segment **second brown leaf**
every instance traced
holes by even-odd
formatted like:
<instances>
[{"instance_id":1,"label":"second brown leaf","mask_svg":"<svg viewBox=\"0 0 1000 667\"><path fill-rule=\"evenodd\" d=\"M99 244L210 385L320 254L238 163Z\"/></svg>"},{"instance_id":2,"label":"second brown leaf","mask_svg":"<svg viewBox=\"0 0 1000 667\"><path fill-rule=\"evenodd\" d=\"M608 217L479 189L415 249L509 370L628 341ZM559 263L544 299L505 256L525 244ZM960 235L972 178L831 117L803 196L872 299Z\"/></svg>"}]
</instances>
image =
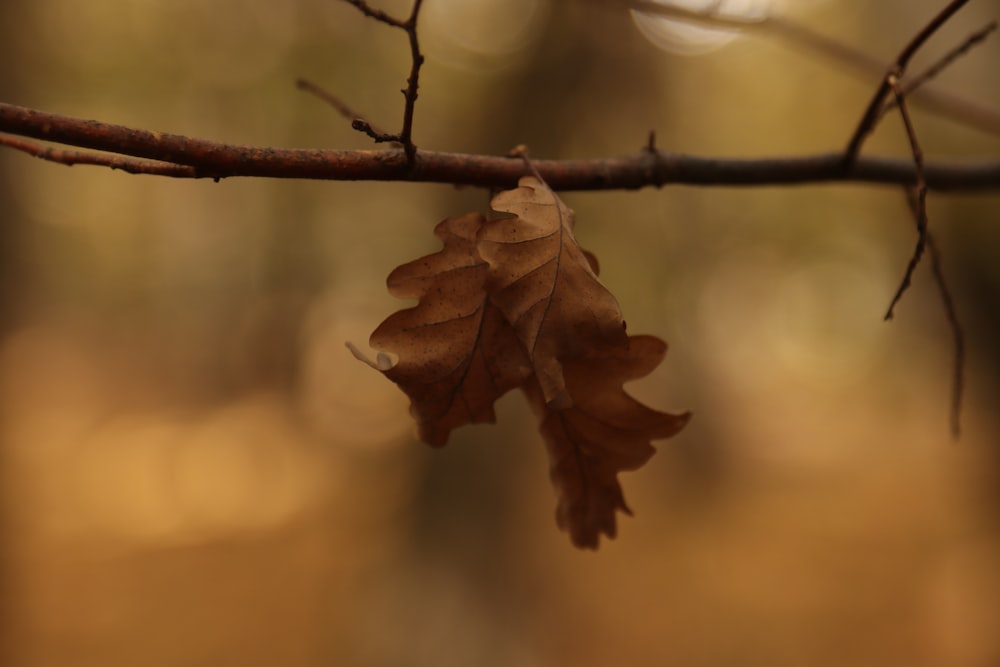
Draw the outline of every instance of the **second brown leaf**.
<instances>
[{"instance_id":1,"label":"second brown leaf","mask_svg":"<svg viewBox=\"0 0 1000 667\"><path fill-rule=\"evenodd\" d=\"M484 225L479 235L478 252L489 265L488 279L491 298L513 327L532 361L538 383L546 401L556 407L568 407L570 399L565 386L561 360L588 355L593 349L624 348L628 345L624 322L617 301L597 277L590 259L573 236L574 214L546 185L533 176L521 177L517 189L498 193L491 202L493 209L513 216L493 219Z\"/></svg>"}]
</instances>

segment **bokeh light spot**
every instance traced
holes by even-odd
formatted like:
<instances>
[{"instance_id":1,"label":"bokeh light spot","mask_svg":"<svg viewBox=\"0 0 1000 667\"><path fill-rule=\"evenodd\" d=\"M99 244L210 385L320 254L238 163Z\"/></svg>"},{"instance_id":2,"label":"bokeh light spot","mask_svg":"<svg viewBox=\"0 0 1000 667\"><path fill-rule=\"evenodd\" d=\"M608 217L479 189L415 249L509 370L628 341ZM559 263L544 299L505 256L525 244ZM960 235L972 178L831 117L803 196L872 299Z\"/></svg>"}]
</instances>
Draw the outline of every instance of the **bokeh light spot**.
<instances>
[{"instance_id":1,"label":"bokeh light spot","mask_svg":"<svg viewBox=\"0 0 1000 667\"><path fill-rule=\"evenodd\" d=\"M682 55L697 55L707 53L723 46L739 36L739 31L728 29L701 25L664 15L656 15L632 10L633 21L645 37L655 45L665 50ZM673 6L683 10L699 12L709 12L717 16L745 20L754 20L763 18L771 5L771 0L673 0L667 3L657 0L657 4Z\"/></svg>"},{"instance_id":2,"label":"bokeh light spot","mask_svg":"<svg viewBox=\"0 0 1000 667\"><path fill-rule=\"evenodd\" d=\"M458 68L482 71L500 69L516 63L518 55L525 51L540 36L548 14L548 3L544 0L484 0L473 2L466 0L440 0L428 4L421 18L422 41L427 53L431 58Z\"/></svg>"}]
</instances>

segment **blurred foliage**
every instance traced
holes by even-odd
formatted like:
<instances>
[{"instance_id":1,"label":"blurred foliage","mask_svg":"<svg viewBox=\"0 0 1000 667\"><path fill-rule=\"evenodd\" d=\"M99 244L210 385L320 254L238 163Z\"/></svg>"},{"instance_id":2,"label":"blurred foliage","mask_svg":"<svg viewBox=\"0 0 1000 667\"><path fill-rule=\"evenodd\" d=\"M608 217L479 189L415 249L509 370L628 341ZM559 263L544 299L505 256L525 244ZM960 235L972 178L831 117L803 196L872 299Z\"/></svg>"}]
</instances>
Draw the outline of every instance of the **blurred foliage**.
<instances>
[{"instance_id":1,"label":"blurred foliage","mask_svg":"<svg viewBox=\"0 0 1000 667\"><path fill-rule=\"evenodd\" d=\"M487 192L438 185L261 181L189 182L54 165L0 152L1 275L0 332L0 662L21 667L147 665L896 665L991 665L1000 660L1000 463L997 456L998 196L931 194L930 215L970 338L964 439L951 444L947 432L950 338L925 266L890 325L880 320L915 240L903 197L897 190L856 186L737 189L686 188L564 196L577 213L580 242L595 252L633 332L661 335L672 347L663 367L631 390L652 406L696 413L690 426L622 484L635 514L597 554L576 552L556 529L542 443L519 396L499 405L500 426L465 428L438 452L413 441L405 397L345 351L399 305L384 292L389 269L437 247L430 230L444 216L486 208ZM739 39L697 58L672 55L648 43L626 13L568 0L427 0L421 29L427 55L414 138L424 148L497 153L524 142L536 157L589 157L633 152L655 128L659 147L707 155L767 155L832 150L844 144L875 84L764 38ZM0 5L0 99L58 112L226 141L281 146L368 147L368 141L322 103L293 89L297 76L315 80L385 127L398 124L409 55L403 37L336 1L39 0ZM790 15L887 60L941 4L930 0L865 3L787 2ZM1000 155L1000 140L918 111L916 120L927 155L969 158ZM940 83L982 102L1000 106L995 39L951 67ZM996 14L997 3L970 3L920 57L917 70ZM897 119L890 116L865 150L909 154ZM401 14L408 2L379 4Z\"/></svg>"}]
</instances>

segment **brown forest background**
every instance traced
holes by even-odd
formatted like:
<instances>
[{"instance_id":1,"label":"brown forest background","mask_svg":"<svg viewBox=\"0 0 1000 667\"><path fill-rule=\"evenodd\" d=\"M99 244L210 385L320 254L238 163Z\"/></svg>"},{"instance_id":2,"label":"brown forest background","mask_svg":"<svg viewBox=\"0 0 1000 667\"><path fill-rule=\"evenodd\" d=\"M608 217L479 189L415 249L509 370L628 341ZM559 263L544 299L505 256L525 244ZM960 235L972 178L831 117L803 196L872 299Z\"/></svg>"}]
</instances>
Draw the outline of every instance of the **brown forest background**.
<instances>
[{"instance_id":1,"label":"brown forest background","mask_svg":"<svg viewBox=\"0 0 1000 667\"><path fill-rule=\"evenodd\" d=\"M232 180L190 182L47 163L0 151L0 663L13 666L254 665L991 665L1000 661L1000 475L997 368L999 196L931 193L928 211L969 336L968 385L962 442L948 440L949 334L926 266L889 325L880 320L915 241L912 221L898 189L854 186L738 189L690 188L564 195L578 215L578 236L597 256L633 332L660 335L672 346L664 366L631 389L654 407L696 414L689 427L622 484L636 514L595 554L575 551L556 527L543 447L520 396L501 401L499 426L464 428L439 452L414 441L405 396L345 350L401 304L385 294L384 277L394 266L438 247L430 229L443 217L486 207L486 192L439 185ZM842 148L877 83L757 36L696 57L666 53L646 41L628 16L580 2L427 0L420 31L427 54L413 138L423 148L499 154L522 142L539 158L630 154L654 128L662 148L706 155L802 154ZM316 80L389 129L398 125L408 54L405 38L334 0L87 0L37 0L0 6L0 99L60 113L238 143L309 147L367 147L369 142L322 103L293 89L296 76ZM787 14L889 61L940 2L819 0L788 3ZM917 129L928 156L966 158L1000 155L1000 139L916 110ZM1000 107L995 39L949 69L940 84ZM956 16L918 59L915 71L1000 12L999 2L975 2ZM898 117L888 117L865 151L906 156L909 150ZM385 2L402 15L409 3Z\"/></svg>"}]
</instances>

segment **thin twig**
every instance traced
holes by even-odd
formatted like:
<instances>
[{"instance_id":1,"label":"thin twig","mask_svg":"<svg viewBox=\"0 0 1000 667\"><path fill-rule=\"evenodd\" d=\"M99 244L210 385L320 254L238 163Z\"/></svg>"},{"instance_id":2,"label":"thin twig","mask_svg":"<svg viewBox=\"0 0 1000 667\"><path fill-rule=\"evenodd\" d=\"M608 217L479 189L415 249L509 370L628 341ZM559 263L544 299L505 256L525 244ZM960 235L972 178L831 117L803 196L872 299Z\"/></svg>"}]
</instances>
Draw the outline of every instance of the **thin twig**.
<instances>
[{"instance_id":1,"label":"thin twig","mask_svg":"<svg viewBox=\"0 0 1000 667\"><path fill-rule=\"evenodd\" d=\"M927 186L924 174L924 158L908 110L902 90L896 77L890 74L887 81L896 98L899 111L902 118L912 153L916 174L915 201L915 213L918 236L915 247L900 284L892 299L884 317L885 321L892 320L894 308L910 285L913 274L921 259L925 249L928 235L926 206Z\"/></svg>"},{"instance_id":2,"label":"thin twig","mask_svg":"<svg viewBox=\"0 0 1000 667\"><path fill-rule=\"evenodd\" d=\"M364 0L344 0L360 10L364 15L387 25L403 30L407 35L411 53L411 68L407 81L407 87L401 91L405 98L402 128L398 134L382 133L367 121L357 117L352 123L352 127L367 134L377 143L384 142L396 142L401 144L404 150L408 166L413 167L415 163L417 148L412 139L413 119L418 95L420 70L425 60L419 46L417 23L423 0L415 0L408 18L404 20L395 19L381 10L372 7Z\"/></svg>"},{"instance_id":3,"label":"thin twig","mask_svg":"<svg viewBox=\"0 0 1000 667\"><path fill-rule=\"evenodd\" d=\"M947 53L936 63L920 74L908 81L904 87L904 93L908 96L927 81L933 78L959 58L963 56L974 47L985 41L998 27L998 21L994 20L979 30L971 34L959 45Z\"/></svg>"},{"instance_id":4,"label":"thin twig","mask_svg":"<svg viewBox=\"0 0 1000 667\"><path fill-rule=\"evenodd\" d=\"M371 7L365 0L343 0L359 9L364 15L387 25L398 28L406 29L405 21L401 21L390 16L383 11L379 9Z\"/></svg>"},{"instance_id":5,"label":"thin twig","mask_svg":"<svg viewBox=\"0 0 1000 667\"><path fill-rule=\"evenodd\" d=\"M417 29L417 22L423 0L415 0L411 13L405 25L411 52L411 69L407 82L407 88L402 91L405 97L405 103L403 125L400 135L400 140L404 147L408 160L412 165L416 152L416 147L412 140L412 131L415 106L418 95L420 69L425 60L420 50Z\"/></svg>"},{"instance_id":6,"label":"thin twig","mask_svg":"<svg viewBox=\"0 0 1000 667\"><path fill-rule=\"evenodd\" d=\"M950 413L950 423L952 436L957 439L961 431L961 411L964 386L964 368L965 358L964 335L949 287L943 273L941 256L933 237L928 229L927 206L926 202L927 188L924 178L924 166L923 155L907 108L904 91L896 78L891 76L887 78L895 97L911 148L917 175L917 187L909 192L908 201L916 223L918 239L902 280L885 315L886 321L892 318L894 308L911 282L912 276L924 253L925 248L930 252L932 273L944 308L947 322L952 333L954 349Z\"/></svg>"},{"instance_id":7,"label":"thin twig","mask_svg":"<svg viewBox=\"0 0 1000 667\"><path fill-rule=\"evenodd\" d=\"M42 145L35 142L8 135L0 134L0 144L50 162L71 166L79 164L84 165L103 166L133 174L141 174L188 178L195 178L200 176L197 169L192 166L100 153L65 150Z\"/></svg>"},{"instance_id":8,"label":"thin twig","mask_svg":"<svg viewBox=\"0 0 1000 667\"><path fill-rule=\"evenodd\" d=\"M521 161L509 157L420 150L411 166L403 151L293 149L237 145L75 118L0 102L0 132L71 146L193 167L195 172L171 173L166 175L191 178L261 177L330 180L363 180L428 182L489 187L512 187L523 173ZM848 169L843 168L841 153L755 158L702 157L657 150L653 160L647 146L637 153L620 157L564 160L534 160L535 164L553 190L615 190L681 184L704 186L751 186L802 184L828 182L850 182L912 186L917 181L913 161L894 158L862 156ZM929 189L975 191L1000 190L1000 161L982 162L925 163L924 178Z\"/></svg>"},{"instance_id":9,"label":"thin twig","mask_svg":"<svg viewBox=\"0 0 1000 667\"><path fill-rule=\"evenodd\" d=\"M352 127L354 121L362 121L374 132L379 135L384 135L388 134L379 128L361 114L348 105L341 99L312 81L302 78L296 79L296 87L300 90L310 93L328 104L343 117L352 121Z\"/></svg>"},{"instance_id":10,"label":"thin twig","mask_svg":"<svg viewBox=\"0 0 1000 667\"><path fill-rule=\"evenodd\" d=\"M523 161L528 171L539 181L546 184L545 180L535 165L531 158L529 149L524 144L520 144L508 152L508 156L519 158Z\"/></svg>"},{"instance_id":11,"label":"thin twig","mask_svg":"<svg viewBox=\"0 0 1000 667\"><path fill-rule=\"evenodd\" d=\"M913 275L926 249L930 249L933 274L953 337L954 351L950 422L953 437L959 437L964 373L964 337L951 294L942 270L940 253L928 229L927 200L928 187L923 153L907 107L907 91L900 81L911 58L922 46L968 0L953 0L909 42L899 55L875 93L845 151L845 165L853 164L858 158L862 143L890 106L884 99L890 92L901 115L912 154L917 184L910 194L909 200L917 228L918 238L902 279L885 314L885 320L891 320L895 307L911 283ZM914 91L983 39L995 28L995 24L974 34L921 75L910 81L908 89Z\"/></svg>"},{"instance_id":12,"label":"thin twig","mask_svg":"<svg viewBox=\"0 0 1000 667\"><path fill-rule=\"evenodd\" d=\"M945 311L945 315L953 340L952 385L950 395L950 428L953 438L958 439L961 433L961 417L964 389L965 346L964 329L959 318L952 294L943 272L941 254L934 236L928 230L927 239L927 249L930 256L932 275ZM919 210L916 194L911 189L907 189L907 201L915 220L918 220Z\"/></svg>"},{"instance_id":13,"label":"thin twig","mask_svg":"<svg viewBox=\"0 0 1000 667\"><path fill-rule=\"evenodd\" d=\"M363 118L363 115L357 112L340 99L314 82L303 78L296 79L296 87L300 90L307 92L317 97L328 104L336 110L340 115L349 120Z\"/></svg>"},{"instance_id":14,"label":"thin twig","mask_svg":"<svg viewBox=\"0 0 1000 667\"><path fill-rule=\"evenodd\" d=\"M964 390L965 347L963 327L958 317L957 311L942 270L940 252L933 237L928 236L928 247L931 258L932 271L945 311L946 317L953 339L953 365L950 418L951 431L954 438L959 438L961 433L961 418Z\"/></svg>"},{"instance_id":15,"label":"thin twig","mask_svg":"<svg viewBox=\"0 0 1000 667\"><path fill-rule=\"evenodd\" d=\"M903 76L910 59L937 30L956 12L969 1L967 0L953 0L930 21L904 48L897 57L894 64L883 78L875 94L872 98L846 148L844 155L845 166L857 158L864 140L874 128L880 117L885 98L892 90L891 80L898 82Z\"/></svg>"},{"instance_id":16,"label":"thin twig","mask_svg":"<svg viewBox=\"0 0 1000 667\"><path fill-rule=\"evenodd\" d=\"M301 78L296 81L296 85L299 89L313 94L327 103L343 116L351 120L352 128L365 134L371 138L377 143L389 142L398 147L404 146L397 139L398 135L386 132L358 113L339 98L312 82Z\"/></svg>"},{"instance_id":17,"label":"thin twig","mask_svg":"<svg viewBox=\"0 0 1000 667\"><path fill-rule=\"evenodd\" d=\"M985 41L987 37L997 29L999 23L994 20L979 30L971 34L959 45L947 53L935 63L919 74L911 78L904 80L902 88L904 96L911 100L914 93L961 57L968 53L972 48ZM895 96L886 102L882 109L882 115L897 107Z\"/></svg>"}]
</instances>

